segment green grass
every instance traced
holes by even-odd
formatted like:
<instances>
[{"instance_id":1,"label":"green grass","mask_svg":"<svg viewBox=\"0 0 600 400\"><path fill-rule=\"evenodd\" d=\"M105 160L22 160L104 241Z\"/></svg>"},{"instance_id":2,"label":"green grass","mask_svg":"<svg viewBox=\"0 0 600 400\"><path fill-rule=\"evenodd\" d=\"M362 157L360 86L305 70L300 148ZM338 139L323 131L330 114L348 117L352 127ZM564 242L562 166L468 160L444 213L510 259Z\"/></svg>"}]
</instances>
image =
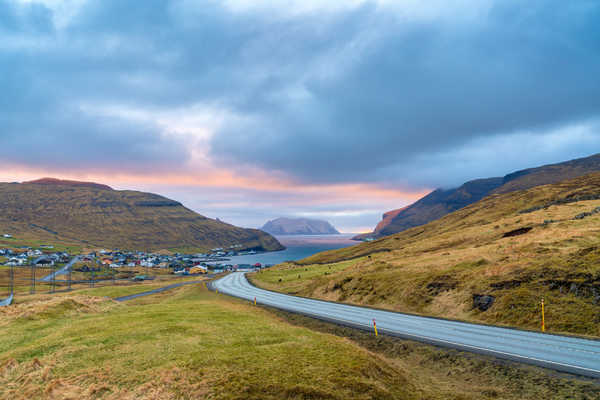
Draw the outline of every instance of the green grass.
<instances>
[{"instance_id":1,"label":"green grass","mask_svg":"<svg viewBox=\"0 0 600 400\"><path fill-rule=\"evenodd\" d=\"M58 241L49 239L50 240L41 240L36 238L35 234L27 233L23 233L21 236L8 239L0 237L0 248L4 248L17 249L21 247L30 247L34 249L38 249L43 251L62 252L66 252L70 254L79 254L83 248L81 244L71 243L72 241L66 239L62 239ZM42 248L41 245L51 245L55 247L51 249Z\"/></svg>"},{"instance_id":2,"label":"green grass","mask_svg":"<svg viewBox=\"0 0 600 400\"><path fill-rule=\"evenodd\" d=\"M352 260L338 263L308 267L303 267L299 268L293 264L282 264L276 269L265 269L256 274L250 276L251 281L255 275L262 285L281 290L291 294L295 294L308 283L318 284L321 278L326 278L331 274L342 271L350 267L353 263Z\"/></svg>"},{"instance_id":3,"label":"green grass","mask_svg":"<svg viewBox=\"0 0 600 400\"><path fill-rule=\"evenodd\" d=\"M142 283L137 283L132 285L114 286L108 286L78 290L74 292L75 294L115 298L144 292L160 288L174 284L189 281L201 280L201 277L186 278L175 279L161 282L159 283L150 283L146 282Z\"/></svg>"},{"instance_id":4,"label":"green grass","mask_svg":"<svg viewBox=\"0 0 600 400\"><path fill-rule=\"evenodd\" d=\"M209 292L201 284L187 286L124 303L117 303L95 295L107 295L107 287L74 293L31 297L28 301L0 310L0 398L21 399L305 399L462 399L593 399L600 394L599 385L562 376L553 376L540 369L498 362L491 359L370 334L256 306L240 300ZM125 295L129 288L118 287L110 295Z\"/></svg>"},{"instance_id":5,"label":"green grass","mask_svg":"<svg viewBox=\"0 0 600 400\"><path fill-rule=\"evenodd\" d=\"M175 289L167 295L156 295L126 304L117 304L107 301L92 301L85 296L58 296L37 306L20 305L27 313L3 318L0 328L0 398L116 398L122 396L133 398L188 398L249 399L314 398L347 399L393 398L410 399L419 398L417 389L407 382L401 373L381 366L371 355L342 339L287 324L267 311L242 302L208 292L201 284Z\"/></svg>"}]
</instances>

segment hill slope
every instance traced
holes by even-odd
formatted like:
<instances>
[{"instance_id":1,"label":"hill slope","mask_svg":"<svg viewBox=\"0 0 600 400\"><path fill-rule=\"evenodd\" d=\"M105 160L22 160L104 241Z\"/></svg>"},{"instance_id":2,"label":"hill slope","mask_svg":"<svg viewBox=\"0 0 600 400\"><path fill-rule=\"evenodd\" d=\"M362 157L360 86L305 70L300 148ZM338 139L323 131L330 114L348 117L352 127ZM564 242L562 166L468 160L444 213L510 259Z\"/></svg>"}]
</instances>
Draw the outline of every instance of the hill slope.
<instances>
[{"instance_id":1,"label":"hill slope","mask_svg":"<svg viewBox=\"0 0 600 400\"><path fill-rule=\"evenodd\" d=\"M559 182L564 180L578 177L593 172L600 171L600 153L592 156L555 164L518 171L501 177L474 180L466 183L455 189L437 189L411 205L400 210L396 210L384 214L384 219L371 234L358 235L355 239L360 240L370 237L376 238L393 234L427 223L475 202L492 193L508 193L512 191L528 189L537 186ZM391 213L396 214L391 218L385 216Z\"/></svg>"},{"instance_id":2,"label":"hill slope","mask_svg":"<svg viewBox=\"0 0 600 400\"><path fill-rule=\"evenodd\" d=\"M132 191L115 191L104 185L66 181L45 180L35 183L0 183L0 232L10 233L21 241L59 243L87 247L100 247L141 250L179 249L202 250L239 244L246 248L265 250L278 250L284 247L270 235L259 230L241 228L204 217L186 208L180 203L155 194Z\"/></svg>"},{"instance_id":3,"label":"hill slope","mask_svg":"<svg viewBox=\"0 0 600 400\"><path fill-rule=\"evenodd\" d=\"M340 234L328 221L303 218L276 218L278 219L268 221L261 229L271 234L278 235L305 234L303 235L324 234Z\"/></svg>"},{"instance_id":4,"label":"hill slope","mask_svg":"<svg viewBox=\"0 0 600 400\"><path fill-rule=\"evenodd\" d=\"M59 185L77 187L85 187L104 190L113 190L110 186L96 183L92 182L88 182L68 180L64 180L53 178L45 177L47 178L43 178L23 183L30 184L48 185L52 186Z\"/></svg>"},{"instance_id":5,"label":"hill slope","mask_svg":"<svg viewBox=\"0 0 600 400\"><path fill-rule=\"evenodd\" d=\"M338 250L320 253L295 264L283 264L253 277L254 281L264 287L305 296L376 306L406 312L537 329L540 325L540 299L545 297L547 306L546 323L550 331L600 335L600 172L566 181L503 194L493 194L473 204L425 225L374 241Z\"/></svg>"}]
</instances>

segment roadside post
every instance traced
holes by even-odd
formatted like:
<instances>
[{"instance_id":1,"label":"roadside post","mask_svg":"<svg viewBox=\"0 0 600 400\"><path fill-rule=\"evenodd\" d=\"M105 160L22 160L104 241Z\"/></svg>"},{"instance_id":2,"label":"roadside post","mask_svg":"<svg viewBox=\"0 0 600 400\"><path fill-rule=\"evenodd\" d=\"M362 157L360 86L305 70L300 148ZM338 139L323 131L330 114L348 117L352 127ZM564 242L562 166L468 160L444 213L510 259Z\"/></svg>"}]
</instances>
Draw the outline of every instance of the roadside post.
<instances>
[{"instance_id":1,"label":"roadside post","mask_svg":"<svg viewBox=\"0 0 600 400\"><path fill-rule=\"evenodd\" d=\"M255 296L254 298L254 303L255 307L257 305L257 301Z\"/></svg>"},{"instance_id":2,"label":"roadside post","mask_svg":"<svg viewBox=\"0 0 600 400\"><path fill-rule=\"evenodd\" d=\"M374 331L376 338L378 335L378 333L375 319L373 319L373 323Z\"/></svg>"},{"instance_id":3,"label":"roadside post","mask_svg":"<svg viewBox=\"0 0 600 400\"><path fill-rule=\"evenodd\" d=\"M544 306L544 300L542 297L541 302L541 306L542 320L542 324L541 326L542 332L545 332L545 323Z\"/></svg>"},{"instance_id":4,"label":"roadside post","mask_svg":"<svg viewBox=\"0 0 600 400\"><path fill-rule=\"evenodd\" d=\"M72 268L69 268L68 271L67 281L68 287L68 291L71 291L72 279Z\"/></svg>"}]
</instances>

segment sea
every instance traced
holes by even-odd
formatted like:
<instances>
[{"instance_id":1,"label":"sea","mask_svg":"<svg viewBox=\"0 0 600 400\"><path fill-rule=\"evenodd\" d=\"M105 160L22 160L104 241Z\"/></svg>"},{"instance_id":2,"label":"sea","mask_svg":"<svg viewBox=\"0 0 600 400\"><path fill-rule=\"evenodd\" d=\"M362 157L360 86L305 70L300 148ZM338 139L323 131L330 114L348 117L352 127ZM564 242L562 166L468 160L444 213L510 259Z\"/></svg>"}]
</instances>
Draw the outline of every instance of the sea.
<instances>
[{"instance_id":1,"label":"sea","mask_svg":"<svg viewBox=\"0 0 600 400\"><path fill-rule=\"evenodd\" d=\"M260 253L249 255L226 257L231 260L226 262L229 264L251 264L260 263L263 265L273 265L288 261L294 261L302 259L323 251L347 247L361 243L350 239L356 234L336 234L334 235L287 235L275 236L286 249L280 251Z\"/></svg>"}]
</instances>

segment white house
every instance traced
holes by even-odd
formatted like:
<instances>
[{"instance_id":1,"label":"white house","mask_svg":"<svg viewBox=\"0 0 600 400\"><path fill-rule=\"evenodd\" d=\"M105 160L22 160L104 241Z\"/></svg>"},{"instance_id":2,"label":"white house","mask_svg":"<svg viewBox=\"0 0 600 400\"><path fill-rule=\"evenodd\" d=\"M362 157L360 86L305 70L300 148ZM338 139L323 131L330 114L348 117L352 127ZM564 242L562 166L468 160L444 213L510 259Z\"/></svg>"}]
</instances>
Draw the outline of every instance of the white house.
<instances>
[{"instance_id":1,"label":"white house","mask_svg":"<svg viewBox=\"0 0 600 400\"><path fill-rule=\"evenodd\" d=\"M20 258L15 257L11 257L13 258L10 258L8 263L5 264L8 266L20 266L24 264L24 260Z\"/></svg>"},{"instance_id":2,"label":"white house","mask_svg":"<svg viewBox=\"0 0 600 400\"><path fill-rule=\"evenodd\" d=\"M12 235L10 234L3 234L3 237L6 238L12 238Z\"/></svg>"}]
</instances>

